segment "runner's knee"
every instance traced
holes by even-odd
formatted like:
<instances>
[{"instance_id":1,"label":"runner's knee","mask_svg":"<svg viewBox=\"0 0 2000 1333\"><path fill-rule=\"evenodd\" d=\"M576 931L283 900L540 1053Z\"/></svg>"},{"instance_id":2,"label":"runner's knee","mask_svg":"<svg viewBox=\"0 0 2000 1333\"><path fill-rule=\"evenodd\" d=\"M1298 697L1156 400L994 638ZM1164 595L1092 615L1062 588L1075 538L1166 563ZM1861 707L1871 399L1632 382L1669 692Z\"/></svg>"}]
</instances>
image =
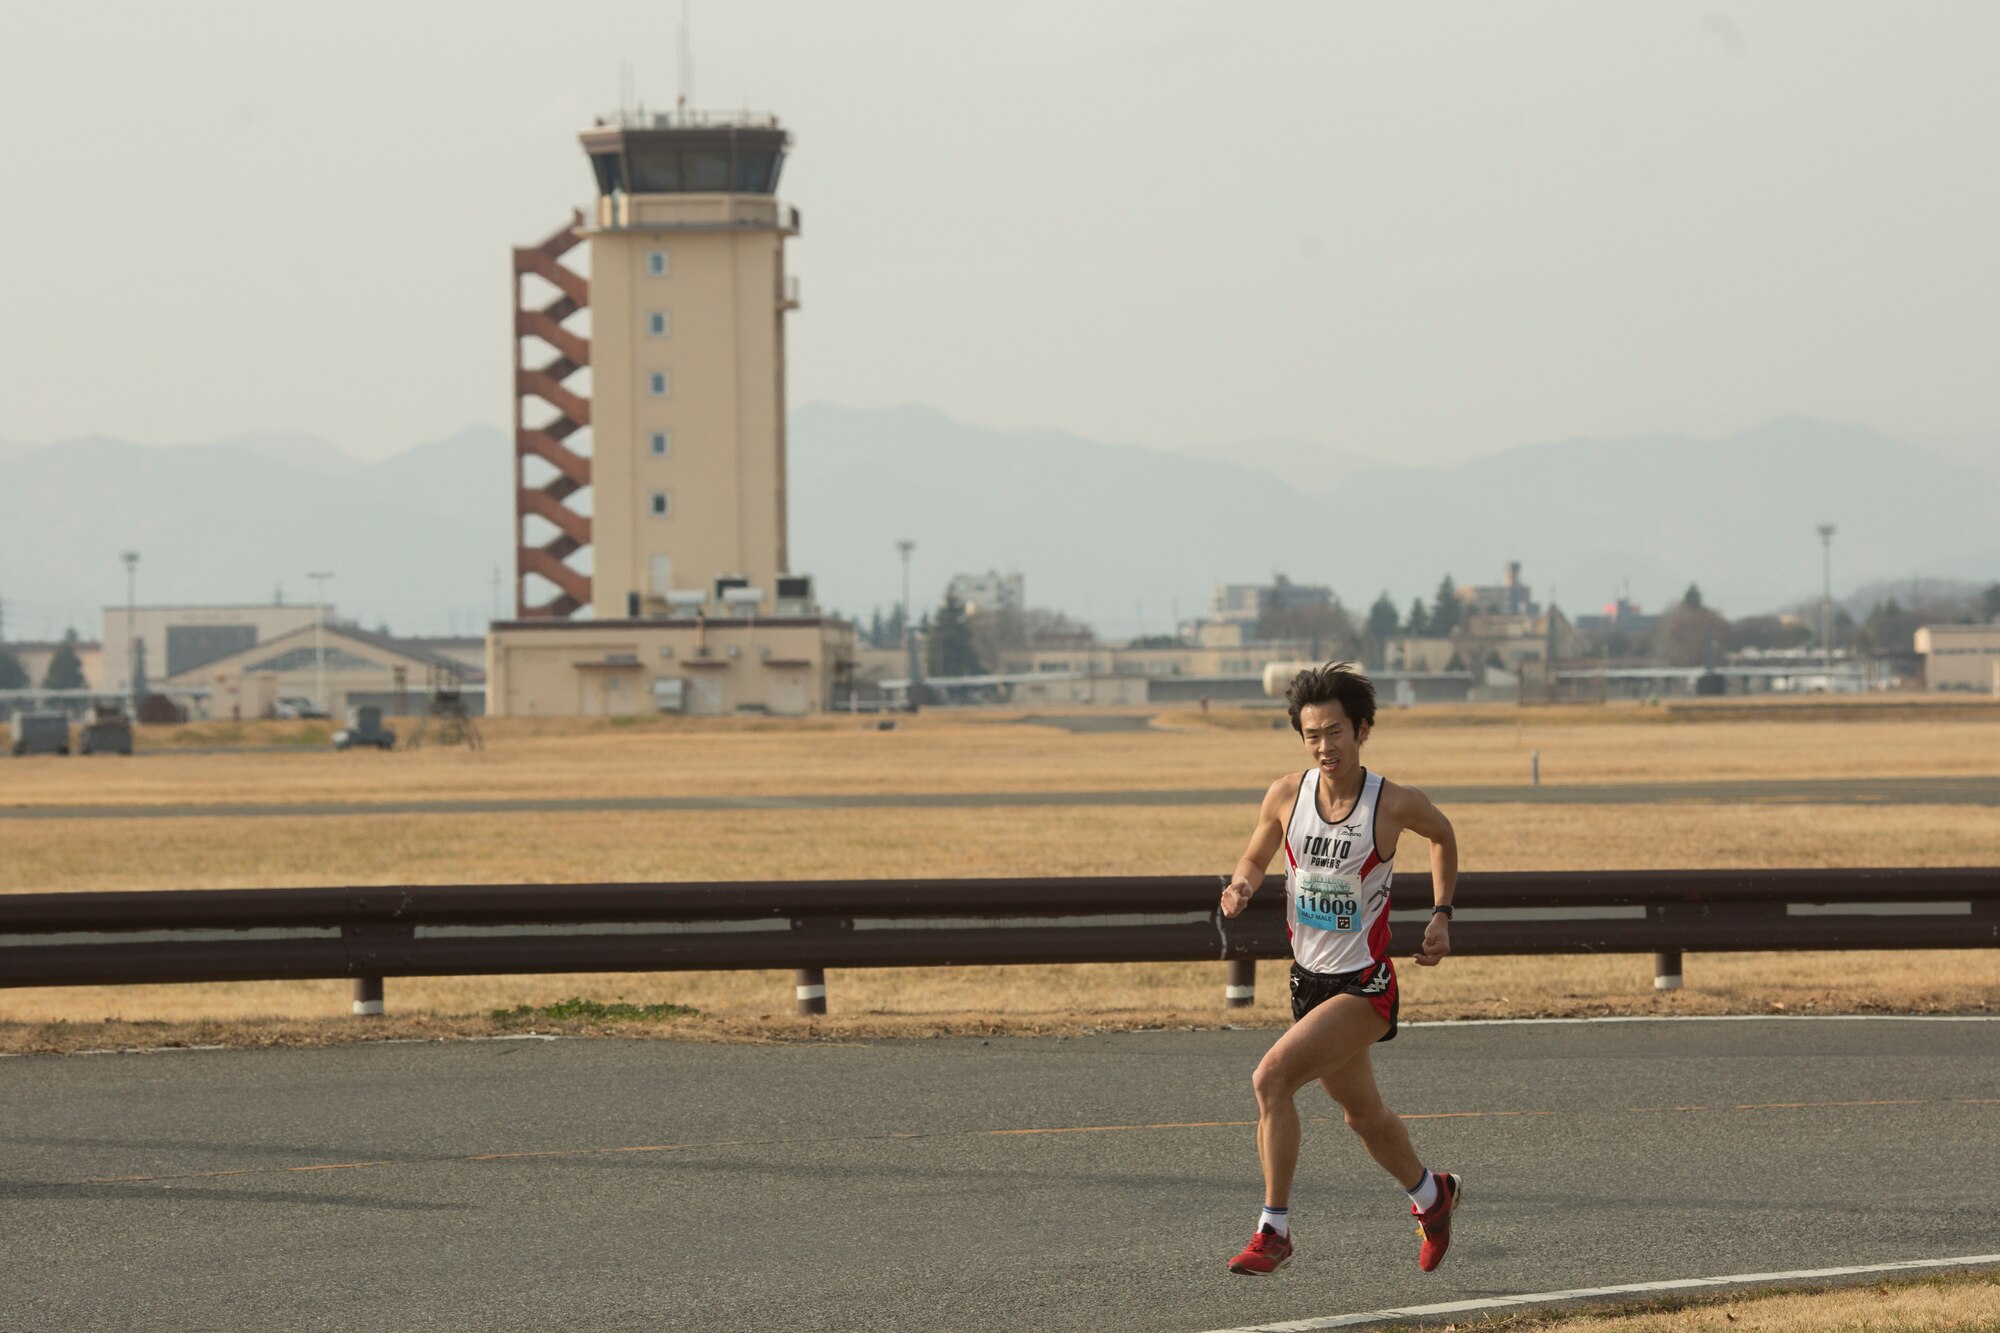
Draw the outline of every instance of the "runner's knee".
<instances>
[{"instance_id":1,"label":"runner's knee","mask_svg":"<svg viewBox=\"0 0 2000 1333\"><path fill-rule=\"evenodd\" d=\"M1260 1106L1290 1101L1302 1085L1280 1064L1266 1059L1258 1065L1252 1077L1253 1088Z\"/></svg>"}]
</instances>

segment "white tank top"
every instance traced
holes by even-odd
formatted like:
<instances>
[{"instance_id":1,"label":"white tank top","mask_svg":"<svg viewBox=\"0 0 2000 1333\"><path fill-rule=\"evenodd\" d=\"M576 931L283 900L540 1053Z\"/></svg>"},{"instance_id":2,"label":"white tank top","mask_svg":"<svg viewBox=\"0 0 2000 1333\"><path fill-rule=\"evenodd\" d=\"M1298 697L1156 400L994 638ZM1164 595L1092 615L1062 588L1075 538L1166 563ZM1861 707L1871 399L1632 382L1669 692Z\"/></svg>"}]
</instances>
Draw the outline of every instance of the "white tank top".
<instances>
[{"instance_id":1,"label":"white tank top","mask_svg":"<svg viewBox=\"0 0 2000 1333\"><path fill-rule=\"evenodd\" d=\"M1320 816L1317 793L1321 771L1315 767L1304 773L1286 830L1288 928L1297 962L1315 973L1342 973L1362 970L1388 957L1390 928L1388 914L1393 864L1376 853L1375 825L1383 778L1364 769L1364 784L1353 808L1339 824L1330 824Z\"/></svg>"}]
</instances>

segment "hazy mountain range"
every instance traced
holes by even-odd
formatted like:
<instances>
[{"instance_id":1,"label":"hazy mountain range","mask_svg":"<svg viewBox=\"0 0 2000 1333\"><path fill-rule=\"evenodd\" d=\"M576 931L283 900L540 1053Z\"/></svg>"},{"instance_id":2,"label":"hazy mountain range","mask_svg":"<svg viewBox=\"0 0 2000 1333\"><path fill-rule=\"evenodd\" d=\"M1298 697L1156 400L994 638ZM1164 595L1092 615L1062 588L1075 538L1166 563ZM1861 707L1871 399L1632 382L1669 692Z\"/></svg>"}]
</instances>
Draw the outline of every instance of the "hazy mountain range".
<instances>
[{"instance_id":1,"label":"hazy mountain range","mask_svg":"<svg viewBox=\"0 0 2000 1333\"><path fill-rule=\"evenodd\" d=\"M1817 523L1835 522L1835 588L1930 578L2000 579L2000 469L1953 462L1865 427L1787 418L1717 441L1668 436L1568 441L1511 449L1446 469L1399 468L1302 441L1270 440L1176 452L1046 431L997 431L954 421L927 407L862 410L810 404L791 416L792 563L816 576L823 605L863 616L900 596L897 538L914 538L913 596L930 606L954 571L1021 570L1032 602L1086 618L1110 635L1160 631L1203 608L1215 583L1265 581L1274 573L1331 586L1360 609L1386 588L1404 608L1448 572L1462 583L1499 581L1506 560L1519 559L1537 597L1586 612L1629 585L1634 600L1653 608L1698 582L1710 604L1736 616L1793 604L1817 594L1821 573ZM494 569L502 571L501 605L511 607L511 466L505 433L475 425L378 463L353 459L313 435L268 433L182 447L147 447L93 436L36 446L0 442L0 590L9 638L35 637L69 623L94 636L100 606L125 600L119 550L139 549L142 603L268 601L280 584L288 601L310 600L309 570L333 570L329 596L342 613L404 632L476 631L495 605Z\"/></svg>"}]
</instances>

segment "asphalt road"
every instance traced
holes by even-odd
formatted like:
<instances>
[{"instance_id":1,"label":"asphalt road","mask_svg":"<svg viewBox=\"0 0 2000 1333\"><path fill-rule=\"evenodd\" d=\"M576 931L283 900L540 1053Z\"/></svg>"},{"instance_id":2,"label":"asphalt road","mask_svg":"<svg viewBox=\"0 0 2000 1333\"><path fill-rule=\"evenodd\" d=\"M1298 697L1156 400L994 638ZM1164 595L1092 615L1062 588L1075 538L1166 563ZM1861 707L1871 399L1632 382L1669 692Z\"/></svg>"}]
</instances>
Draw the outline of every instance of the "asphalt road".
<instances>
[{"instance_id":1,"label":"asphalt road","mask_svg":"<svg viewBox=\"0 0 2000 1333\"><path fill-rule=\"evenodd\" d=\"M1264 791L1232 788L1123 791L1023 792L804 793L780 796L719 795L565 799L509 798L483 800L262 804L140 804L0 807L0 819L61 819L356 816L436 814L935 808L998 808L1056 806L1178 806L1219 805L1255 807ZM1494 803L1575 804L1744 803L2000 805L2000 776L1853 778L1588 785L1490 785L1426 786L1425 791L1441 805Z\"/></svg>"},{"instance_id":2,"label":"asphalt road","mask_svg":"<svg viewBox=\"0 0 2000 1333\"><path fill-rule=\"evenodd\" d=\"M755 1047L618 1041L502 1042L0 1060L0 1206L6 1217L0 1324L8 1329L376 1329L1199 1330L1500 1293L1978 1253L2000 1232L2000 1023L1752 1020L1743 1022L1411 1027L1376 1059L1385 1088L1430 1162L1466 1174L1468 1198L1444 1269L1421 1276L1407 1206L1313 1092L1301 1096L1310 1121L1295 1212L1299 1257L1272 1280L1228 1276L1222 1263L1247 1236L1259 1199L1248 1076L1270 1033L1222 1032Z\"/></svg>"}]
</instances>

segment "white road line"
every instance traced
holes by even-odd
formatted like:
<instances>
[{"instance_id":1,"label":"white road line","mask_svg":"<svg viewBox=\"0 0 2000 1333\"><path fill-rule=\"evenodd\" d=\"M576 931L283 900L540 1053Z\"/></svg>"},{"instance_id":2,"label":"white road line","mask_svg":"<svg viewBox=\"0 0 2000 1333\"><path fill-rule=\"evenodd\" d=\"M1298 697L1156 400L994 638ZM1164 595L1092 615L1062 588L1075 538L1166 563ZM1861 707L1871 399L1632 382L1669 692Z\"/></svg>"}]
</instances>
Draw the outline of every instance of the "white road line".
<instances>
[{"instance_id":1,"label":"white road line","mask_svg":"<svg viewBox=\"0 0 2000 1333\"><path fill-rule=\"evenodd\" d=\"M1544 1303L1674 1291L1703 1287L1820 1279L1910 1270L2000 1264L2000 1253L1818 1269L1726 1275L1534 1293L1388 1309L1214 1330L1208 1333L1307 1333L1312 1330L1357 1326L1394 1319L1458 1314Z\"/></svg>"},{"instance_id":2,"label":"white road line","mask_svg":"<svg viewBox=\"0 0 2000 1333\"><path fill-rule=\"evenodd\" d=\"M1804 1014L1721 1014L1717 1015L1608 1015L1604 1016L1438 1020L1407 1021L1400 1024L1401 1028L1429 1027L1556 1025L1636 1023L1768 1022L1813 1021L1865 1021L1936 1023L2000 1022L2000 1015Z\"/></svg>"}]
</instances>

